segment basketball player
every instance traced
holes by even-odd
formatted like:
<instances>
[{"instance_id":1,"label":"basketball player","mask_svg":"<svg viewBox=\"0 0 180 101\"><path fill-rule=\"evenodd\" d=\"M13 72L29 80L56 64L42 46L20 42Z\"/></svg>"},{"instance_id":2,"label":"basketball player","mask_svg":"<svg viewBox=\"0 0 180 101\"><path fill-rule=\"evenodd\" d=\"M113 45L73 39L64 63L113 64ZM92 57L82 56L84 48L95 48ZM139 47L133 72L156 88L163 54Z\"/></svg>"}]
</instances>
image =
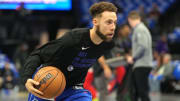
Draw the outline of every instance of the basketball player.
<instances>
[{"instance_id":1,"label":"basketball player","mask_svg":"<svg viewBox=\"0 0 180 101\"><path fill-rule=\"evenodd\" d=\"M23 80L27 89L30 93L28 101L50 101L46 99L37 98L36 94L42 95L44 94L37 89L33 87L35 86L33 85L37 85L40 84L32 79L32 75L36 72L38 67L42 65L41 67L48 66L48 65L57 67L58 68L63 72L66 78L66 83L67 81L66 87L63 93L56 98L55 97L55 101L92 101L91 95L89 91L83 89L83 83L88 70L104 52L110 49L114 46L113 42L111 41L114 35L114 33L116 26L117 18L117 14L116 16L117 9L112 3L106 2L98 2L100 3L96 3L90 7L90 13L92 16L93 27L92 29L84 28L78 29L74 29L71 31L66 33L65 35L58 39L50 42L36 50L32 52L28 58L27 59L24 68L25 68L23 76Z\"/></svg>"}]
</instances>

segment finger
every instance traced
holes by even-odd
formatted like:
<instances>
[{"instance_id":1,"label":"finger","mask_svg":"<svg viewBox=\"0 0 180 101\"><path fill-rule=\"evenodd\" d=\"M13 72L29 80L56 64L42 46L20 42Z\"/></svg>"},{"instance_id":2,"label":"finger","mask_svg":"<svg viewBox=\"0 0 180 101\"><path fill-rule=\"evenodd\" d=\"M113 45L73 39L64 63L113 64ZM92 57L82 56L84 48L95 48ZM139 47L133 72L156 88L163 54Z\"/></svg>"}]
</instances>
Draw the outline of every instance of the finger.
<instances>
[{"instance_id":1,"label":"finger","mask_svg":"<svg viewBox=\"0 0 180 101\"><path fill-rule=\"evenodd\" d=\"M35 85L39 85L39 82L36 81L31 79L30 82L34 84Z\"/></svg>"},{"instance_id":2,"label":"finger","mask_svg":"<svg viewBox=\"0 0 180 101\"><path fill-rule=\"evenodd\" d=\"M31 87L31 91L36 93L42 96L43 94L43 92L39 91L40 90L33 88L35 87Z\"/></svg>"},{"instance_id":3,"label":"finger","mask_svg":"<svg viewBox=\"0 0 180 101\"><path fill-rule=\"evenodd\" d=\"M32 92L30 93L40 98L45 98L43 96L35 92Z\"/></svg>"}]
</instances>

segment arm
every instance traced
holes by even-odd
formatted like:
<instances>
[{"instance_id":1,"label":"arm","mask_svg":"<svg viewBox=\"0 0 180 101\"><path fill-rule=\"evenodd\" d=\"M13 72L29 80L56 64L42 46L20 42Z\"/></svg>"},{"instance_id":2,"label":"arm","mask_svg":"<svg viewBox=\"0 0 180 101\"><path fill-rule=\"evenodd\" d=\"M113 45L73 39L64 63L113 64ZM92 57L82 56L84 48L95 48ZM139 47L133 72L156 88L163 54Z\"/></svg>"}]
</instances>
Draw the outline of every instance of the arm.
<instances>
[{"instance_id":1,"label":"arm","mask_svg":"<svg viewBox=\"0 0 180 101\"><path fill-rule=\"evenodd\" d=\"M142 31L141 33L135 33L137 34L136 37L138 46L135 53L134 52L133 60L135 61L143 56L144 54L147 41L147 38L143 35Z\"/></svg>"},{"instance_id":2,"label":"arm","mask_svg":"<svg viewBox=\"0 0 180 101\"><path fill-rule=\"evenodd\" d=\"M103 56L101 56L98 60L99 63L101 68L104 70L104 74L106 78L111 78L112 76L112 72L109 66L107 65L105 61L105 57Z\"/></svg>"},{"instance_id":3,"label":"arm","mask_svg":"<svg viewBox=\"0 0 180 101\"><path fill-rule=\"evenodd\" d=\"M133 57L133 61L135 61L142 57L144 55L145 49L143 46L139 46L137 49L136 53L134 54L137 54Z\"/></svg>"},{"instance_id":4,"label":"arm","mask_svg":"<svg viewBox=\"0 0 180 101\"><path fill-rule=\"evenodd\" d=\"M163 67L165 68L163 74L165 77L171 77L172 75L173 70L173 66L169 63L170 64L167 64Z\"/></svg>"},{"instance_id":5,"label":"arm","mask_svg":"<svg viewBox=\"0 0 180 101\"><path fill-rule=\"evenodd\" d=\"M38 49L34 50L29 56L26 60L25 62L23 74L22 75L23 79L23 83L25 83L26 82L28 78L32 78L32 76L40 65L44 63L46 63L52 61L53 58L57 51L58 51L58 53L62 51L63 50L63 46L61 42L58 41L60 40L56 40L51 42L50 42L43 46Z\"/></svg>"},{"instance_id":6,"label":"arm","mask_svg":"<svg viewBox=\"0 0 180 101\"><path fill-rule=\"evenodd\" d=\"M28 78L32 78L32 76L40 65L46 63L51 63L53 60L55 56L55 55L60 54L61 54L65 47L69 46L73 43L68 40L73 40L71 34L71 32L67 32L66 35L65 35L57 40L54 40L33 51L30 55L26 60L25 62L24 69L22 77L23 77L23 83L25 83Z\"/></svg>"},{"instance_id":7,"label":"arm","mask_svg":"<svg viewBox=\"0 0 180 101\"><path fill-rule=\"evenodd\" d=\"M25 62L24 69L22 77L23 77L23 82L24 82L27 89L27 90L33 94L34 94L39 97L41 97L42 93L43 92L41 92L35 88L34 87L33 85L39 85L39 82L37 82L32 79L31 80L32 76L40 65L46 63L51 63L53 60L56 54L61 54L65 47L65 46L69 45L68 41L73 39L68 35L66 35L61 38L57 40L52 41L39 48L32 52Z\"/></svg>"},{"instance_id":8,"label":"arm","mask_svg":"<svg viewBox=\"0 0 180 101\"><path fill-rule=\"evenodd\" d=\"M138 43L135 53L133 53L133 56L127 55L126 57L127 61L129 64L133 64L134 62L135 61L142 57L143 56L145 51L145 47L147 43L147 39L146 38L143 34L142 31L140 34L140 32L138 33L133 33L135 34L133 40L136 40L134 41L137 45Z\"/></svg>"},{"instance_id":9,"label":"arm","mask_svg":"<svg viewBox=\"0 0 180 101\"><path fill-rule=\"evenodd\" d=\"M34 95L38 96L38 97L42 98L43 93L34 87L34 86L39 85L39 82L34 81L32 78L32 76L40 65L49 61L50 61L50 60L55 53L55 52L59 50L55 48L53 44L51 46L51 43L49 43L44 46L32 52L30 56L29 56L25 62L24 69L22 77L23 77L23 83L25 83L25 86L28 91ZM54 49L54 51L49 51L52 49ZM49 49L46 48L50 47L49 48Z\"/></svg>"},{"instance_id":10,"label":"arm","mask_svg":"<svg viewBox=\"0 0 180 101\"><path fill-rule=\"evenodd\" d=\"M30 55L26 60L24 66L24 70L22 74L22 80L23 84L25 84L28 78L32 78L32 76L38 67L41 65L42 61L40 58L39 53L40 55L39 51L40 53L40 50L35 50L35 51L30 54Z\"/></svg>"}]
</instances>

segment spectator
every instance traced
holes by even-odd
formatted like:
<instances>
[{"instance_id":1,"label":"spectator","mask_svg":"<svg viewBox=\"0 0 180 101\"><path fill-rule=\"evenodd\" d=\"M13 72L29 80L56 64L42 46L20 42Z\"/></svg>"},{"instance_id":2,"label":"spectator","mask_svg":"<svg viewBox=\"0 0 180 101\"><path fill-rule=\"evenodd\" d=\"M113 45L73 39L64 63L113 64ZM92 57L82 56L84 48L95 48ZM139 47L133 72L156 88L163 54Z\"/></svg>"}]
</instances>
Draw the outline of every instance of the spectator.
<instances>
[{"instance_id":1,"label":"spectator","mask_svg":"<svg viewBox=\"0 0 180 101\"><path fill-rule=\"evenodd\" d=\"M150 83L151 87L151 91L154 92L160 92L161 86L159 85L163 85L163 92L166 88L166 91L169 87L166 85L169 81L170 80L174 77L172 76L173 68L173 67L171 63L171 58L170 54L164 54L166 55L161 55L161 59L158 60L161 61L161 65L160 66L155 68L150 74L149 77L151 82Z\"/></svg>"},{"instance_id":2,"label":"spectator","mask_svg":"<svg viewBox=\"0 0 180 101\"><path fill-rule=\"evenodd\" d=\"M115 42L115 46L112 50L112 55L113 57L120 56L126 56L124 55L130 52L131 44L131 40L129 36L130 32L130 29L128 25L125 24L121 26L120 27L117 32L117 35L114 40Z\"/></svg>"},{"instance_id":3,"label":"spectator","mask_svg":"<svg viewBox=\"0 0 180 101\"><path fill-rule=\"evenodd\" d=\"M28 55L28 48L29 48L27 44L24 42L25 43L21 43L17 48L14 54L13 59L14 62L18 71L19 69L20 71L21 67L23 67L25 60L25 59Z\"/></svg>"},{"instance_id":4,"label":"spectator","mask_svg":"<svg viewBox=\"0 0 180 101\"><path fill-rule=\"evenodd\" d=\"M32 11L25 8L25 5L23 1L16 9L15 21L14 23L10 37L10 38L17 39L24 41L25 40L27 41L28 39L31 40L31 36L30 38L31 32L30 27L28 22L27 20L27 16L31 14L32 12Z\"/></svg>"},{"instance_id":5,"label":"spectator","mask_svg":"<svg viewBox=\"0 0 180 101\"><path fill-rule=\"evenodd\" d=\"M15 85L15 77L14 72L10 69L10 65L9 62L6 62L4 68L3 67L0 71L1 73L0 74L3 79L3 86L1 86L5 89L13 89Z\"/></svg>"},{"instance_id":6,"label":"spectator","mask_svg":"<svg viewBox=\"0 0 180 101\"><path fill-rule=\"evenodd\" d=\"M149 13L149 17L151 17L156 20L158 20L159 16L160 16L160 12L157 4L155 3L153 3L152 6L152 8L150 12Z\"/></svg>"},{"instance_id":7,"label":"spectator","mask_svg":"<svg viewBox=\"0 0 180 101\"><path fill-rule=\"evenodd\" d=\"M2 80L2 89L0 93L1 94L0 96L2 97L0 97L2 100L3 101L10 101L14 100L15 96L16 98L17 90L15 90L15 86L17 82L16 82L17 80L16 75L12 68L11 67L11 63L8 61L7 61L4 66L4 67L0 69L0 77Z\"/></svg>"},{"instance_id":8,"label":"spectator","mask_svg":"<svg viewBox=\"0 0 180 101\"><path fill-rule=\"evenodd\" d=\"M127 24L123 24L125 25L120 26L118 30L117 31L117 35L114 40L115 42L115 47L111 50L112 54L113 59L114 58L117 57L121 57L126 58L126 55L127 57L130 53L131 44L131 40L129 36L130 32L130 28ZM124 77L126 74L126 72L129 66L123 64L121 65L120 63L123 61L121 60L119 60L118 63L119 63L120 65L116 67L115 72L117 86L118 86L117 90L116 99L119 101L123 100L123 98L121 97L122 87L123 83L122 82L124 81Z\"/></svg>"},{"instance_id":9,"label":"spectator","mask_svg":"<svg viewBox=\"0 0 180 101\"><path fill-rule=\"evenodd\" d=\"M151 35L149 31L145 25L141 22L141 18L139 14L135 11L133 11L129 13L128 17L128 21L130 25L133 29L132 44L132 56L127 57L128 63L133 64L134 62L133 69L133 78L132 76L134 88L135 90L134 101L138 101L139 98L142 101L150 101L149 94L148 76L152 68L152 63L153 58L152 53L152 40Z\"/></svg>"},{"instance_id":10,"label":"spectator","mask_svg":"<svg viewBox=\"0 0 180 101\"><path fill-rule=\"evenodd\" d=\"M153 3L151 11L150 10L149 15L147 19L148 26L152 31L154 29L156 25L160 15L160 12L158 7L156 3Z\"/></svg>"},{"instance_id":11,"label":"spectator","mask_svg":"<svg viewBox=\"0 0 180 101\"><path fill-rule=\"evenodd\" d=\"M17 48L14 54L13 59L13 60L15 64L16 69L17 69L20 74L21 77L19 78L22 78L21 74L23 70L23 66L25 62L25 60L28 55L28 49L29 49L28 45L24 42L25 43L21 43ZM25 86L23 85L19 82L20 91L24 91L25 90Z\"/></svg>"},{"instance_id":12,"label":"spectator","mask_svg":"<svg viewBox=\"0 0 180 101\"><path fill-rule=\"evenodd\" d=\"M146 19L147 19L147 15L145 11L144 5L140 5L138 9L138 11L141 17L143 23L144 22L146 24L147 24Z\"/></svg>"},{"instance_id":13,"label":"spectator","mask_svg":"<svg viewBox=\"0 0 180 101\"><path fill-rule=\"evenodd\" d=\"M159 41L158 41L156 45L156 49L155 49L158 54L164 54L168 52L169 51L168 48L167 38L165 34L164 34L162 35L161 36L161 37Z\"/></svg>"}]
</instances>

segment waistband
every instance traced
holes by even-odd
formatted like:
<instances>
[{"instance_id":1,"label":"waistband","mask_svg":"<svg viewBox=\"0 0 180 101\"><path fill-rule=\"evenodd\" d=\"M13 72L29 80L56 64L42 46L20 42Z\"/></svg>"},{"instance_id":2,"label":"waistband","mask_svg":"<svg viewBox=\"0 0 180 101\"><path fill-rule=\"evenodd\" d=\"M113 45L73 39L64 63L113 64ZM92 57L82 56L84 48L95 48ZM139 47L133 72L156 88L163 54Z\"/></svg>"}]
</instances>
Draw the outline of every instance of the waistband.
<instances>
[{"instance_id":1,"label":"waistband","mask_svg":"<svg viewBox=\"0 0 180 101\"><path fill-rule=\"evenodd\" d=\"M81 83L73 85L69 86L66 86L66 89L70 88L75 89L84 89L83 84L84 83Z\"/></svg>"}]
</instances>

